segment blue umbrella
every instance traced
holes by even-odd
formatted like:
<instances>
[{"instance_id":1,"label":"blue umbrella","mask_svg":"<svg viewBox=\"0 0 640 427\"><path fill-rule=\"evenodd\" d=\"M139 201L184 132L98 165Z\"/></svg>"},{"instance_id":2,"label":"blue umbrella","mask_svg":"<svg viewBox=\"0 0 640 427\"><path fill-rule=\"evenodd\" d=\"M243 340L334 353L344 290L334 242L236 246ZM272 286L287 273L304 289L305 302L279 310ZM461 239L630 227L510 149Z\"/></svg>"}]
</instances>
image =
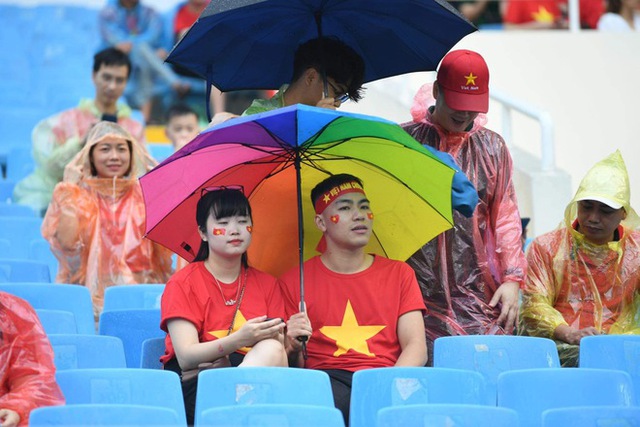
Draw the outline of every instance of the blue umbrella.
<instances>
[{"instance_id":1,"label":"blue umbrella","mask_svg":"<svg viewBox=\"0 0 640 427\"><path fill-rule=\"evenodd\" d=\"M173 49L166 61L182 66L197 74L222 91L249 89L276 89L291 80L294 54L300 44L318 37L335 37L355 50L365 61L365 82L411 72L435 70L442 57L460 40L477 29L444 0L213 0L183 38Z\"/></svg>"}]
</instances>

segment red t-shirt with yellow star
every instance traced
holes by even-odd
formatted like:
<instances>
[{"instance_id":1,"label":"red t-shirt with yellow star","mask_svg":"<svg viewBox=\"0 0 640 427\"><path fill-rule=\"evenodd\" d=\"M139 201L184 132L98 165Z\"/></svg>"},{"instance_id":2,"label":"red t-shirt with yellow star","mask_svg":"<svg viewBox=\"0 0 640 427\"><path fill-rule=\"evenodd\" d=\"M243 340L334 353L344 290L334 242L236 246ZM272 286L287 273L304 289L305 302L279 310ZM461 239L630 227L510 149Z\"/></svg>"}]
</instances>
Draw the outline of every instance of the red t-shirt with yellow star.
<instances>
[{"instance_id":1,"label":"red t-shirt with yellow star","mask_svg":"<svg viewBox=\"0 0 640 427\"><path fill-rule=\"evenodd\" d=\"M308 358L304 367L316 369L340 369L354 372L362 369L394 366L401 352L397 331L398 318L408 312L418 310L425 311L425 306L414 272L406 263L376 256L372 265L364 271L353 274L341 274L329 270L317 256L304 263L305 301L313 332L307 346ZM288 316L299 312L300 291L299 286L299 271L297 267L282 275L281 281L285 300L285 309Z\"/></svg>"},{"instance_id":2,"label":"red t-shirt with yellow star","mask_svg":"<svg viewBox=\"0 0 640 427\"><path fill-rule=\"evenodd\" d=\"M226 336L236 308L235 304L230 306L225 305L219 288L212 275L206 268L203 262L194 262L174 274L166 285L161 302L161 329L167 332L167 321L174 318L181 318L189 321L197 328L200 343L210 341ZM247 271L245 290L234 324L232 332L238 331L247 320L264 315L284 318L284 305L279 284L275 277L250 267ZM239 282L244 282L244 268L238 279L230 284L219 282L226 300L237 299ZM176 356L169 334L165 341L165 354L161 358L161 362L165 363ZM238 352L245 353L250 349L244 348Z\"/></svg>"},{"instance_id":3,"label":"red t-shirt with yellow star","mask_svg":"<svg viewBox=\"0 0 640 427\"><path fill-rule=\"evenodd\" d=\"M502 20L506 23L515 24L521 24L531 22L540 22L553 23L562 16L559 0L510 0L507 4L505 14Z\"/></svg>"}]
</instances>

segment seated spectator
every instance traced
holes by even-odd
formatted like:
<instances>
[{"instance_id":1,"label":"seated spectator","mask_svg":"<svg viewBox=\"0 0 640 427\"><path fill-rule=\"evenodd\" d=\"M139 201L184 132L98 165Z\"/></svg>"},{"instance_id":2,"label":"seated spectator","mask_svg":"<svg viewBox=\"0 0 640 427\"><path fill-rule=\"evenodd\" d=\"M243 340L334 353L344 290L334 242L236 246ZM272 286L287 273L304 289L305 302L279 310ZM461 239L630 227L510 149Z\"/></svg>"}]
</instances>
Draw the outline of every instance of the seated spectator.
<instances>
[{"instance_id":1,"label":"seated spectator","mask_svg":"<svg viewBox=\"0 0 640 427\"><path fill-rule=\"evenodd\" d=\"M162 313L161 328L167 332L165 356L160 357L165 369L173 371L181 376L188 425L193 425L199 369L216 367L286 366L287 359L284 347L284 306L277 279L249 266L246 253L252 239L252 219L250 203L240 189L218 188L210 191L204 190L198 202L195 220L202 240L196 259L170 279L162 296L161 309Z\"/></svg>"},{"instance_id":2,"label":"seated spectator","mask_svg":"<svg viewBox=\"0 0 640 427\"><path fill-rule=\"evenodd\" d=\"M640 31L640 0L607 0L607 6L606 13L601 16L597 25L597 29L601 31L612 32L629 32Z\"/></svg>"},{"instance_id":3,"label":"seated spectator","mask_svg":"<svg viewBox=\"0 0 640 427\"><path fill-rule=\"evenodd\" d=\"M163 84L175 91L178 97L183 97L192 89L190 84L175 73L172 68L162 62L169 54L163 46L163 26L161 17L155 10L147 6L140 4L139 0L109 0L100 13L99 18L100 32L104 45L115 47L130 55L133 66L132 83L125 94L128 103L142 111L146 122L151 119L152 99L153 95L158 91L158 86Z\"/></svg>"},{"instance_id":4,"label":"seated spectator","mask_svg":"<svg viewBox=\"0 0 640 427\"><path fill-rule=\"evenodd\" d=\"M507 0L503 20L505 29L564 29L568 28L568 21L565 12L564 2L561 0Z\"/></svg>"},{"instance_id":5,"label":"seated spectator","mask_svg":"<svg viewBox=\"0 0 640 427\"><path fill-rule=\"evenodd\" d=\"M574 198L566 207L563 227L534 239L527 252L528 268L520 314L520 334L550 338L556 341L562 366L578 366L579 344L584 336L603 334L640 334L637 314L640 307L640 230L640 219L630 205L630 193L629 180L623 159L618 151L595 165L583 179Z\"/></svg>"},{"instance_id":6,"label":"seated spectator","mask_svg":"<svg viewBox=\"0 0 640 427\"><path fill-rule=\"evenodd\" d=\"M65 403L62 393L55 381L55 370L53 350L35 311L27 302L13 295L0 291L0 365L2 369L0 376L0 426L5 427L17 427L28 426L30 412L38 407L61 405Z\"/></svg>"},{"instance_id":7,"label":"seated spectator","mask_svg":"<svg viewBox=\"0 0 640 427\"><path fill-rule=\"evenodd\" d=\"M117 103L126 87L131 70L131 64L127 55L114 48L107 48L94 55L92 78L95 88L95 99L82 99L78 107L66 110L44 119L36 125L32 133L34 158L36 165L35 171L16 184L13 196L16 203L27 205L44 214L50 202L54 187L63 179L64 169L68 163L82 148L88 131L96 123L101 120L117 122L138 140L144 143L144 130L143 125L131 118L131 110L126 104Z\"/></svg>"},{"instance_id":8,"label":"seated spectator","mask_svg":"<svg viewBox=\"0 0 640 427\"><path fill-rule=\"evenodd\" d=\"M185 104L176 104L168 109L165 131L166 136L171 142L175 151L177 151L194 139L200 131L198 116L194 110Z\"/></svg>"},{"instance_id":9,"label":"seated spectator","mask_svg":"<svg viewBox=\"0 0 640 427\"><path fill-rule=\"evenodd\" d=\"M64 180L56 186L51 204L42 224L42 232L59 262L59 269L56 282L82 284L91 290L96 317L101 312L105 288L114 285L144 283L166 283L171 273L171 252L145 238L145 209L140 185L137 176L149 170L155 163L129 133L117 124L103 121L95 125L88 134L87 143L65 169Z\"/></svg>"},{"instance_id":10,"label":"seated spectator","mask_svg":"<svg viewBox=\"0 0 640 427\"><path fill-rule=\"evenodd\" d=\"M481 29L484 27L495 28L501 27L502 21L502 14L501 7L505 4L498 0L449 0L449 3L457 9L461 14L475 25Z\"/></svg>"}]
</instances>

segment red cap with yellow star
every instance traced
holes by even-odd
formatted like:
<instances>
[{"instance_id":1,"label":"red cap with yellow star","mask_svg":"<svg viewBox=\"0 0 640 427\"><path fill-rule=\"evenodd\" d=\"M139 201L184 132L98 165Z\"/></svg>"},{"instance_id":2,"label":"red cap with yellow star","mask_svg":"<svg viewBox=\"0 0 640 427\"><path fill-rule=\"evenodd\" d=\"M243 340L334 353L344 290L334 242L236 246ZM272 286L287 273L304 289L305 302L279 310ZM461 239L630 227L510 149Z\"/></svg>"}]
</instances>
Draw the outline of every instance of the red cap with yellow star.
<instances>
[{"instance_id":1,"label":"red cap with yellow star","mask_svg":"<svg viewBox=\"0 0 640 427\"><path fill-rule=\"evenodd\" d=\"M436 79L439 87L443 92L446 103L452 109L462 111L469 111L487 113L489 105L489 71L486 63L481 55L469 50L455 50L447 54L443 59L438 70Z\"/></svg>"}]
</instances>

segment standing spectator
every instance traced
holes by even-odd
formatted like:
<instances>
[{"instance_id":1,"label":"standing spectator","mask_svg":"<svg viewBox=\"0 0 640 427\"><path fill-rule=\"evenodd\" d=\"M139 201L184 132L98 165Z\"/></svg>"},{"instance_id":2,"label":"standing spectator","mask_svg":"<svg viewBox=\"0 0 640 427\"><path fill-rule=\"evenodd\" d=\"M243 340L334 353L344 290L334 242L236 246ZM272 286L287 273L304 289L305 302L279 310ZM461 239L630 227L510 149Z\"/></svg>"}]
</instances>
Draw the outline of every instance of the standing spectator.
<instances>
[{"instance_id":1,"label":"standing spectator","mask_svg":"<svg viewBox=\"0 0 640 427\"><path fill-rule=\"evenodd\" d=\"M131 64L127 55L114 48L107 48L94 55L92 78L95 89L95 99L81 99L78 107L66 110L44 119L36 125L32 133L34 158L36 163L35 171L16 184L13 197L16 203L24 204L43 214L50 202L54 187L62 180L65 166L83 147L86 135L90 128L100 120L113 121L119 124L140 141L144 142L144 126L131 118L131 109L126 105L118 102L126 87L131 70Z\"/></svg>"},{"instance_id":2,"label":"standing spectator","mask_svg":"<svg viewBox=\"0 0 640 427\"><path fill-rule=\"evenodd\" d=\"M640 0L608 0L607 5L606 13L601 16L597 26L598 30L609 32L635 32L640 31Z\"/></svg>"},{"instance_id":3,"label":"standing spectator","mask_svg":"<svg viewBox=\"0 0 640 427\"><path fill-rule=\"evenodd\" d=\"M55 380L54 352L34 309L25 301L11 294L0 292L0 365L2 369L0 373L0 426L5 427L19 427L28 426L29 415L32 410L45 406L64 405L64 398Z\"/></svg>"},{"instance_id":4,"label":"standing spectator","mask_svg":"<svg viewBox=\"0 0 640 427\"><path fill-rule=\"evenodd\" d=\"M88 287L91 292L96 316L101 312L105 288L113 285L145 283L166 283L171 273L171 252L145 238L145 208L140 185L137 176L149 170L155 163L129 133L117 124L103 121L95 125L88 134L87 143L65 169L64 181L56 186L51 204L42 224L42 232L60 264L56 282L80 284Z\"/></svg>"},{"instance_id":5,"label":"standing spectator","mask_svg":"<svg viewBox=\"0 0 640 427\"><path fill-rule=\"evenodd\" d=\"M512 177L512 160L506 145L501 136L483 126L485 117L478 114L488 112L489 100L489 70L481 54L467 50L456 50L447 54L442 61L432 88L435 105L423 104L425 85L418 94L412 110L414 121L401 126L420 143L451 154L478 192L479 204L470 219L454 211L454 227L427 243L407 261L415 269L422 291L428 314L425 318L428 347L431 352L433 340L441 336L475 334L503 334L512 332L517 317L519 287L524 280L526 265L521 242L521 224Z\"/></svg>"},{"instance_id":6,"label":"standing spectator","mask_svg":"<svg viewBox=\"0 0 640 427\"><path fill-rule=\"evenodd\" d=\"M520 332L527 335L553 338L556 342L562 366L573 367L578 366L579 347L581 339L586 336L602 334L640 334L638 316L640 305L640 219L630 205L630 187L626 168L620 152L616 151L593 167L583 179L576 194L565 210L564 224L558 229L537 238L531 243L527 256L529 267L523 293L523 302L520 314Z\"/></svg>"},{"instance_id":7,"label":"standing spectator","mask_svg":"<svg viewBox=\"0 0 640 427\"><path fill-rule=\"evenodd\" d=\"M167 65L163 63L168 53L162 45L163 39L163 26L161 17L154 9L140 4L139 0L108 0L107 4L99 14L100 33L104 44L114 47L130 55L133 66L132 80L125 94L129 104L141 110L147 123L151 119L152 98L162 84L174 91L181 98L188 93L191 88L188 82L184 81Z\"/></svg>"}]
</instances>

